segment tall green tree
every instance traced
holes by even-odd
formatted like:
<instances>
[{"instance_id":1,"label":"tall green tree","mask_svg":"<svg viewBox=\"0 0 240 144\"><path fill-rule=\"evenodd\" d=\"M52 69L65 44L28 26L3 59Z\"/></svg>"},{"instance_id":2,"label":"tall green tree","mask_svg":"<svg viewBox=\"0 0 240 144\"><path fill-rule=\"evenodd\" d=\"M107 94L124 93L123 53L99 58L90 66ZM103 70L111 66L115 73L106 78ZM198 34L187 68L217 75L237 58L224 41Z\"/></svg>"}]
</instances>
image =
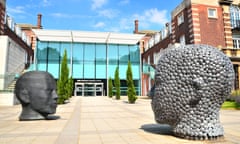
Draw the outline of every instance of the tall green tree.
<instances>
[{"instance_id":1,"label":"tall green tree","mask_svg":"<svg viewBox=\"0 0 240 144\"><path fill-rule=\"evenodd\" d=\"M58 102L59 104L63 104L65 100L68 100L69 99L68 92L68 85L69 69L67 63L67 53L66 49L65 49L63 57L61 64L60 76L58 81L57 84L58 89L57 90L59 98L58 96Z\"/></svg>"},{"instance_id":2,"label":"tall green tree","mask_svg":"<svg viewBox=\"0 0 240 144\"><path fill-rule=\"evenodd\" d=\"M115 71L114 85L115 86L116 94L116 99L119 100L120 98L120 84L119 71L119 67L117 67Z\"/></svg>"},{"instance_id":3,"label":"tall green tree","mask_svg":"<svg viewBox=\"0 0 240 144\"><path fill-rule=\"evenodd\" d=\"M126 76L127 80L126 78L128 89L127 88L128 102L130 103L135 103L135 102L137 98L134 84L133 80L132 71L131 64L129 60L128 62L128 67L126 72Z\"/></svg>"},{"instance_id":4,"label":"tall green tree","mask_svg":"<svg viewBox=\"0 0 240 144\"><path fill-rule=\"evenodd\" d=\"M73 87L74 82L71 76L68 80L67 87L67 93L68 97L72 97Z\"/></svg>"},{"instance_id":5,"label":"tall green tree","mask_svg":"<svg viewBox=\"0 0 240 144\"><path fill-rule=\"evenodd\" d=\"M113 95L113 88L112 79L113 78L109 77L108 82L108 95L111 99Z\"/></svg>"}]
</instances>

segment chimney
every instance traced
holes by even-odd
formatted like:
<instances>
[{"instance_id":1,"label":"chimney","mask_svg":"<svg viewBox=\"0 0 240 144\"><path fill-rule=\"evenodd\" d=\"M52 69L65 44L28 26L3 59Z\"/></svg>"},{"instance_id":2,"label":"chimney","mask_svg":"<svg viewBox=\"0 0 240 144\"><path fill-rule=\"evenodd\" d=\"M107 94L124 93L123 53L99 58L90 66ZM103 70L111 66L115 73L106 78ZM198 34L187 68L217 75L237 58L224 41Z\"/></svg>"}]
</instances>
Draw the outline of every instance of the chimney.
<instances>
[{"instance_id":1,"label":"chimney","mask_svg":"<svg viewBox=\"0 0 240 144\"><path fill-rule=\"evenodd\" d=\"M41 23L42 19L42 14L38 14L37 17L37 27L38 29L42 29L42 24L41 26L42 21Z\"/></svg>"},{"instance_id":2,"label":"chimney","mask_svg":"<svg viewBox=\"0 0 240 144\"><path fill-rule=\"evenodd\" d=\"M133 21L135 22L135 28L134 33L137 34L138 32L138 20Z\"/></svg>"}]
</instances>

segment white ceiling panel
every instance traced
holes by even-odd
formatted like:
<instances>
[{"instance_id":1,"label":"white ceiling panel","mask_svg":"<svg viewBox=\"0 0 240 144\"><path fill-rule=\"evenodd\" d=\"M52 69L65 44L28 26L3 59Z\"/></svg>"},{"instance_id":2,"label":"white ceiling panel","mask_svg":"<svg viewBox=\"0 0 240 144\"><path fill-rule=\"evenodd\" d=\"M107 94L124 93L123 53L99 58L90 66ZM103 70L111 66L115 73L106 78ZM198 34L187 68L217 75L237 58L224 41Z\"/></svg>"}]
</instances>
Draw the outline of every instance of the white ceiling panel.
<instances>
[{"instance_id":1,"label":"white ceiling panel","mask_svg":"<svg viewBox=\"0 0 240 144\"><path fill-rule=\"evenodd\" d=\"M140 34L132 34L122 33L102 32L98 32L84 31L80 31L60 30L50 30L36 29L38 30L33 30L40 41L54 41L59 42L57 41L70 42L76 42L95 43L101 43L120 44L129 44L133 45L140 41L144 35Z\"/></svg>"}]
</instances>

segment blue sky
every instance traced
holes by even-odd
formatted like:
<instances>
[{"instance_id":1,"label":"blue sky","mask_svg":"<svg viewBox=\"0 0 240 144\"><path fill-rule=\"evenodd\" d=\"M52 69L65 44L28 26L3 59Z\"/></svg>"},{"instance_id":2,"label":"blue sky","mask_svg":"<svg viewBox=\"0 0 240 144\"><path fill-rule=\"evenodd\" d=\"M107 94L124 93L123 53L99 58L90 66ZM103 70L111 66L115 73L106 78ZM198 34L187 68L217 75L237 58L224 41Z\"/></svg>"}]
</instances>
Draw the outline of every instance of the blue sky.
<instances>
[{"instance_id":1,"label":"blue sky","mask_svg":"<svg viewBox=\"0 0 240 144\"><path fill-rule=\"evenodd\" d=\"M139 30L161 30L165 24L165 23L170 21L170 17L171 11L183 0L173 0L169 1L161 0L148 0L150 1L142 0L68 0L64 1L58 0L7 0L7 13L13 18L16 23L27 23L31 24L36 25L37 21L37 14L40 13L42 14L42 25L44 29L76 30L93 31L102 31L119 32L123 32L132 33L134 29L134 20L137 19L139 20Z\"/></svg>"}]
</instances>

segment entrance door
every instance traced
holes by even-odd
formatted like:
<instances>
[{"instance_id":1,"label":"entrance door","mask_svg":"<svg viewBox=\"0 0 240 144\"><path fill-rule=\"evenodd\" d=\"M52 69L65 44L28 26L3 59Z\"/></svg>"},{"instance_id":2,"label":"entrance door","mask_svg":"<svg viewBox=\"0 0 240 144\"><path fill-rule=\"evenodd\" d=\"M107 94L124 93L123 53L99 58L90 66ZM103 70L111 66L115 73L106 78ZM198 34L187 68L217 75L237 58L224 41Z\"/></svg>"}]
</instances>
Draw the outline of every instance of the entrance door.
<instances>
[{"instance_id":1,"label":"entrance door","mask_svg":"<svg viewBox=\"0 0 240 144\"><path fill-rule=\"evenodd\" d=\"M74 92L75 96L103 96L104 92L103 83L95 82L76 82L75 85L75 90Z\"/></svg>"}]
</instances>

